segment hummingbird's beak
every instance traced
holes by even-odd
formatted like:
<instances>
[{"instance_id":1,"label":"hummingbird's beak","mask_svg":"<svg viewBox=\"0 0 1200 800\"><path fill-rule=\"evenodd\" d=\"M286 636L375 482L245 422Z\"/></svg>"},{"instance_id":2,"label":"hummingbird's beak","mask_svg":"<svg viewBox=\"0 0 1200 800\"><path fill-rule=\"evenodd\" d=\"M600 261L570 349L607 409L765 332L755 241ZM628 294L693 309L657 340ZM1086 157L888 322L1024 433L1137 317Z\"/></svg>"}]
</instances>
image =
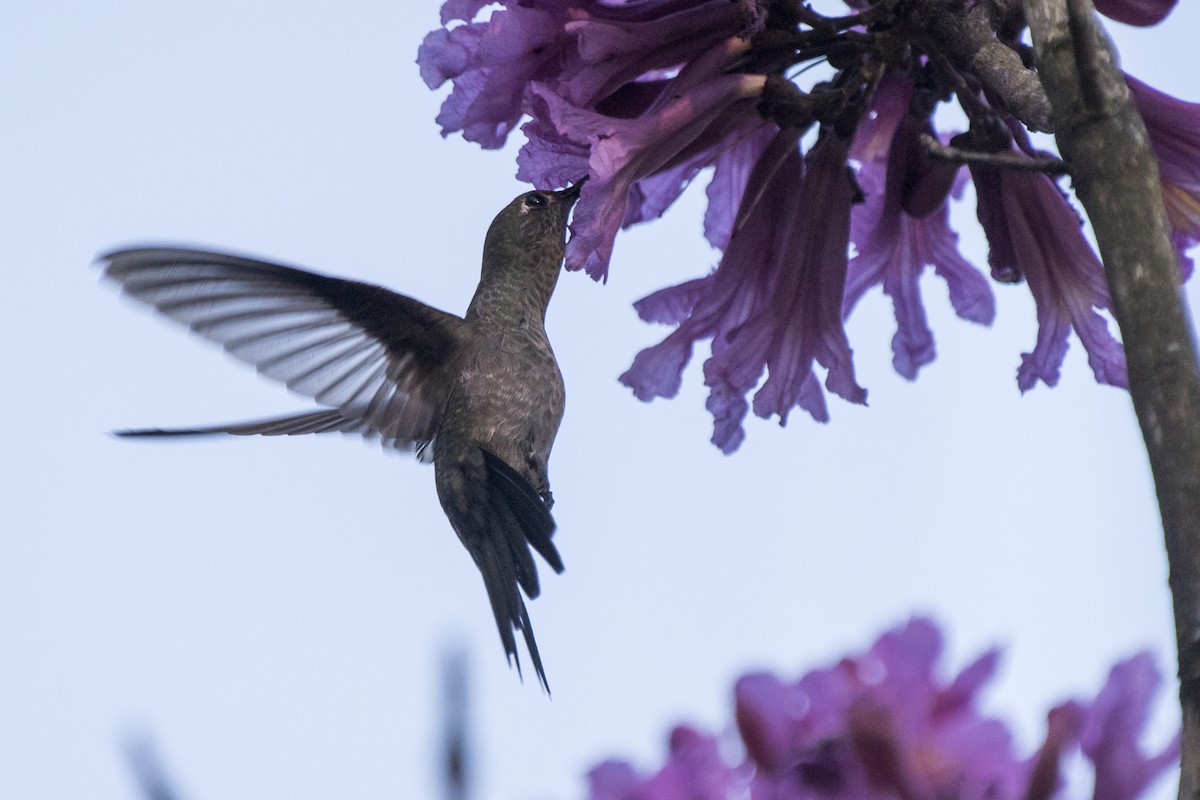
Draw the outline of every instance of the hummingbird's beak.
<instances>
[{"instance_id":1,"label":"hummingbird's beak","mask_svg":"<svg viewBox=\"0 0 1200 800\"><path fill-rule=\"evenodd\" d=\"M565 199L574 200L579 196L582 186L587 181L589 176L585 175L573 184L555 193Z\"/></svg>"}]
</instances>

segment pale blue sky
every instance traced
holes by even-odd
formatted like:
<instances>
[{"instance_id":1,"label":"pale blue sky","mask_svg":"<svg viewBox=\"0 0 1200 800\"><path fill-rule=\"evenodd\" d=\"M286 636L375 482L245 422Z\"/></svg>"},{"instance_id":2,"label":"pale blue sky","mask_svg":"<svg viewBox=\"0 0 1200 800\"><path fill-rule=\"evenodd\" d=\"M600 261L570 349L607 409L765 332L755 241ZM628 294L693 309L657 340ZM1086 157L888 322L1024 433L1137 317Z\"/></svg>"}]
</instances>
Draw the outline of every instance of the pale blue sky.
<instances>
[{"instance_id":1,"label":"pale blue sky","mask_svg":"<svg viewBox=\"0 0 1200 800\"><path fill-rule=\"evenodd\" d=\"M715 257L700 237L701 193L693 190L663 221L618 238L609 284L564 275L547 323L567 381L568 407L551 466L565 575L544 577L544 595L529 606L555 698L506 668L478 573L440 513L429 468L341 437L154 444L113 440L109 429L240 420L305 407L301 400L98 284L91 260L107 247L150 240L231 248L385 285L461 313L476 281L481 240L492 215L518 192L512 151L493 154L436 133L437 96L423 88L413 62L420 37L437 22L436 3L221 1L199 4L49 0L0 8L0 223L9 300L0 324L6 379L0 555L0 798L134 798L118 737L135 726L152 732L179 787L190 799L431 797L440 653L453 640L470 647L481 799L578 798L587 765L616 754L657 765L668 725L683 718L714 728L731 719L729 689L737 673L764 666L792 676L854 648L917 611L943 621L954 667L993 642L1009 646L988 706L1014 721L1026 749L1035 743L1045 708L1069 695L1093 695L1114 659L1149 646L1172 673L1172 629L1160 530L1139 434L1126 393L1094 384L1075 339L1058 389L1018 394L1014 370L1034 340L1033 305L1024 287L995 286L1000 316L989 330L955 320L937 279L924 285L940 358L911 385L890 370L891 309L877 291L864 300L849 327L860 381L871 392L867 409L831 400L832 423L821 427L797 412L787 429L752 419L742 451L725 458L713 446L696 363L679 399L643 405L615 381L637 350L666 333L637 322L629 303L655 288L708 271ZM1155 86L1196 101L1200 88L1179 65L1200 25L1200 7L1184 3L1162 30L1120 32L1129 69ZM1175 723L1165 690L1154 733L1161 740ZM982 259L974 232L964 249Z\"/></svg>"}]
</instances>

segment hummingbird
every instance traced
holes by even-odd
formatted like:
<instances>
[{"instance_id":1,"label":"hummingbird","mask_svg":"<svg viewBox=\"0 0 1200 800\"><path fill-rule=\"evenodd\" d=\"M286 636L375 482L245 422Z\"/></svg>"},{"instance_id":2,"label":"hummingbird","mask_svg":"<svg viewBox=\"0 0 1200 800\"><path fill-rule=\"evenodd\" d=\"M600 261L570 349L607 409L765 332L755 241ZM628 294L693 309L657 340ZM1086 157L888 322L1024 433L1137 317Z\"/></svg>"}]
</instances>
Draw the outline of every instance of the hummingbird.
<instances>
[{"instance_id":1,"label":"hummingbird","mask_svg":"<svg viewBox=\"0 0 1200 800\"><path fill-rule=\"evenodd\" d=\"M186 437L218 434L274 436L334 432L358 434L433 462L437 494L448 520L481 573L506 656L521 671L514 632L520 631L542 688L550 691L522 593L532 600L541 593L533 550L558 574L565 568L555 544L547 461L564 412L565 386L543 322L563 262L568 215L587 176L566 189L525 191L497 214L485 236L480 283L462 318L382 287L228 253L173 247L119 249L100 256L104 277L120 284L123 293L158 310L320 405L317 410L257 421L173 429L153 428L117 431L125 437Z\"/></svg>"}]
</instances>

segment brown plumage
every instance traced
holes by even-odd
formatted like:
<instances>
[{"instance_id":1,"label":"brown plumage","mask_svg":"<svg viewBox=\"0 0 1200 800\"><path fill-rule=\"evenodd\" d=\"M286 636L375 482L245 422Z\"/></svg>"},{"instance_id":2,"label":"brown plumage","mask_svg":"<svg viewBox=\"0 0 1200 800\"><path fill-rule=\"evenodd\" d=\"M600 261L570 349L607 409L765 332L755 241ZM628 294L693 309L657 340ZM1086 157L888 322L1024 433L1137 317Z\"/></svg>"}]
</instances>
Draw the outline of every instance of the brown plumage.
<instances>
[{"instance_id":1,"label":"brown plumage","mask_svg":"<svg viewBox=\"0 0 1200 800\"><path fill-rule=\"evenodd\" d=\"M532 600L540 593L531 547L558 573L564 569L555 545L547 462L564 411L564 384L544 329L544 316L563 258L568 214L583 181L558 192L530 191L514 199L493 221L485 241L481 281L464 317L455 316L384 288L234 255L171 247L117 250L101 257L105 276L120 283L124 292L222 345L233 355L323 405L323 409L268 420L180 429L144 429L119 432L123 436L286 435L332 432L357 433L433 461L439 500L458 536L480 569L506 654L521 669L513 631L521 631L540 683L549 689L521 591Z\"/></svg>"}]
</instances>

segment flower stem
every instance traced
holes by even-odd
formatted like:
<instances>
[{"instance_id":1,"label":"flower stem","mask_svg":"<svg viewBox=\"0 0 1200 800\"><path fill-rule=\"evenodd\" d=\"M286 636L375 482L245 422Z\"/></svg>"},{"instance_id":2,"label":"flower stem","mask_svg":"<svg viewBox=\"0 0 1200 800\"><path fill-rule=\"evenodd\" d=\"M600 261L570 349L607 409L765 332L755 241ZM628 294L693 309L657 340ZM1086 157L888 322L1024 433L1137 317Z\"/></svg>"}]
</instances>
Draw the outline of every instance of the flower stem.
<instances>
[{"instance_id":1,"label":"flower stem","mask_svg":"<svg viewBox=\"0 0 1200 800\"><path fill-rule=\"evenodd\" d=\"M1068 170L1067 165L1060 159L1048 156L1037 158L1014 152L987 152L967 149L951 145L943 145L930 134L921 134L919 141L931 158L943 161L1025 171L1043 172L1049 174L1065 174Z\"/></svg>"}]
</instances>

